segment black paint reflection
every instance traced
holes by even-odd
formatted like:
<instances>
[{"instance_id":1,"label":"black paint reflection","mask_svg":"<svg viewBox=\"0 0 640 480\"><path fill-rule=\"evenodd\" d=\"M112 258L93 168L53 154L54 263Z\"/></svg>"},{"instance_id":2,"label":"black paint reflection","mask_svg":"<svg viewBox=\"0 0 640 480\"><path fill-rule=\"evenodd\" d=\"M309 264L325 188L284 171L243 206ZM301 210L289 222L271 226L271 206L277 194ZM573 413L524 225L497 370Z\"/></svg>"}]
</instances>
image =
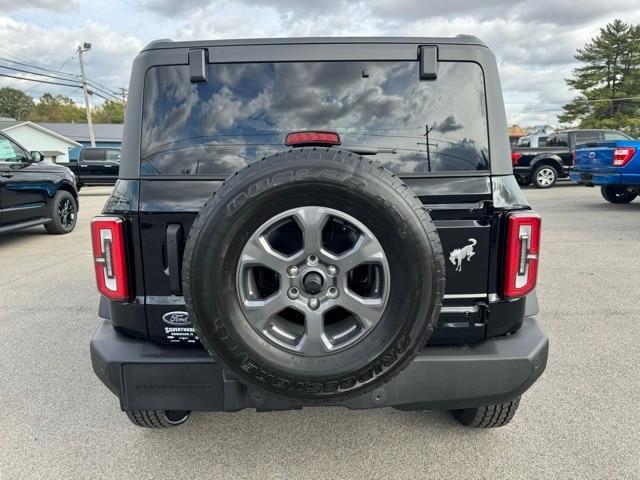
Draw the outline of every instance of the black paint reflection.
<instances>
[{"instance_id":1,"label":"black paint reflection","mask_svg":"<svg viewBox=\"0 0 640 480\"><path fill-rule=\"evenodd\" d=\"M161 66L150 69L146 77L142 135L141 174L226 174L275 151L284 149L284 138L288 132L303 130L328 130L340 132L344 147L360 146L395 149L396 153L378 153L374 158L396 173L420 172L433 171L457 171L484 170L488 169L488 140L482 71L478 65L470 63L439 62L438 81L418 81L418 62L307 62L303 63L214 64L208 66L208 83L190 83L188 66Z\"/></svg>"}]
</instances>

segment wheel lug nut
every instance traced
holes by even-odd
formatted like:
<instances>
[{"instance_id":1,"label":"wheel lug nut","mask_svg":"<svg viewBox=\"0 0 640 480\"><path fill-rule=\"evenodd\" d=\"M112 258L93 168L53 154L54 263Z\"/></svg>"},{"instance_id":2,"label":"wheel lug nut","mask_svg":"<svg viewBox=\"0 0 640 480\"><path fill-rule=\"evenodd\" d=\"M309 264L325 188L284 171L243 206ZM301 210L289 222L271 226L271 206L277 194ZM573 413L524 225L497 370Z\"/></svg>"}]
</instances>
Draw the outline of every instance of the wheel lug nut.
<instances>
[{"instance_id":1,"label":"wheel lug nut","mask_svg":"<svg viewBox=\"0 0 640 480\"><path fill-rule=\"evenodd\" d=\"M327 296L330 298L334 299L338 297L339 295L339 290L335 287L330 287L327 291Z\"/></svg>"},{"instance_id":2,"label":"wheel lug nut","mask_svg":"<svg viewBox=\"0 0 640 480\"><path fill-rule=\"evenodd\" d=\"M317 310L320 304L319 300L315 298L310 298L308 301L308 307L312 310Z\"/></svg>"},{"instance_id":3,"label":"wheel lug nut","mask_svg":"<svg viewBox=\"0 0 640 480\"><path fill-rule=\"evenodd\" d=\"M288 290L287 294L290 299L297 299L299 295L299 291L297 287L293 287Z\"/></svg>"},{"instance_id":4,"label":"wheel lug nut","mask_svg":"<svg viewBox=\"0 0 640 480\"><path fill-rule=\"evenodd\" d=\"M336 276L338 272L338 268L335 266L331 265L327 267L327 271L328 275L332 276Z\"/></svg>"},{"instance_id":5,"label":"wheel lug nut","mask_svg":"<svg viewBox=\"0 0 640 480\"><path fill-rule=\"evenodd\" d=\"M288 267L287 272L288 275L292 277L294 277L298 275L299 271L297 266L293 265L293 266Z\"/></svg>"}]
</instances>

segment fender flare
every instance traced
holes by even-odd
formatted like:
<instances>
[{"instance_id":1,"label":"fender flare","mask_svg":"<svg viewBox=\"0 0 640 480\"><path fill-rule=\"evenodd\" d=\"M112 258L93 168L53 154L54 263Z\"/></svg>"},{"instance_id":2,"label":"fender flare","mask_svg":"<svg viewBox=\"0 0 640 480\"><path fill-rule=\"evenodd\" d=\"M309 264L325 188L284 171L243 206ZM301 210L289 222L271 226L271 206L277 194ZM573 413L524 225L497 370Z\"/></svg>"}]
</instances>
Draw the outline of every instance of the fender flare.
<instances>
[{"instance_id":1,"label":"fender flare","mask_svg":"<svg viewBox=\"0 0 640 480\"><path fill-rule=\"evenodd\" d=\"M552 154L540 154L532 159L530 163L531 171L532 171L540 164L544 163L556 167L559 176L563 175L564 168L562 160L558 155Z\"/></svg>"}]
</instances>

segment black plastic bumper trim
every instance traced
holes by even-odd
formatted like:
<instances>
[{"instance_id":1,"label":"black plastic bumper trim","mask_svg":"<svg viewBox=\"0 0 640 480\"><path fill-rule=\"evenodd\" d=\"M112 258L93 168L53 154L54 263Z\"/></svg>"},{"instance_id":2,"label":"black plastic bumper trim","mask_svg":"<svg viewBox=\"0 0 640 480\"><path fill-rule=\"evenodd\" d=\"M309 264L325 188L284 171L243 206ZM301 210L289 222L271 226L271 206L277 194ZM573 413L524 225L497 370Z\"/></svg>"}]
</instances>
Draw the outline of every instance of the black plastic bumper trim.
<instances>
[{"instance_id":1,"label":"black plastic bumper trim","mask_svg":"<svg viewBox=\"0 0 640 480\"><path fill-rule=\"evenodd\" d=\"M488 340L470 346L426 347L405 370L389 382L373 392L354 399L332 404L356 409L390 406L405 410L442 409L465 408L507 401L524 393L545 370L548 353L548 341L536 317L526 317L521 328L513 335ZM247 408L262 410L300 409L303 405L274 397L254 387L247 387L235 379L203 350L165 347L143 341L126 338L114 331L110 321L102 319L89 347L94 371L110 390L118 396L123 410L180 409L199 411L235 411Z\"/></svg>"}]
</instances>

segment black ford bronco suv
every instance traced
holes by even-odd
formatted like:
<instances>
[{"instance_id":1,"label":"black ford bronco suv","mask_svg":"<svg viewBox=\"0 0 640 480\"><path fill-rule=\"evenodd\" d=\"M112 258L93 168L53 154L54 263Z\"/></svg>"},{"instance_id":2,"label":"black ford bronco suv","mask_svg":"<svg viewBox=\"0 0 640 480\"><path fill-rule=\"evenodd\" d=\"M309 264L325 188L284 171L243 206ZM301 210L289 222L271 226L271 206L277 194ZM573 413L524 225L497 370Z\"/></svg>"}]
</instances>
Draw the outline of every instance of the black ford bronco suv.
<instances>
[{"instance_id":1,"label":"black ford bronco suv","mask_svg":"<svg viewBox=\"0 0 640 480\"><path fill-rule=\"evenodd\" d=\"M521 396L545 370L549 343L539 324L535 286L539 261L540 219L530 208L513 175L502 94L494 55L474 36L450 38L331 38L188 42L156 41L145 48L133 65L119 178L102 214L91 222L95 270L100 293L99 326L90 345L94 372L116 396L135 425L165 428L183 423L192 411L280 410L315 405L338 405L356 409L389 406L403 410L448 409L464 426L493 427L509 423Z\"/></svg>"}]
</instances>

